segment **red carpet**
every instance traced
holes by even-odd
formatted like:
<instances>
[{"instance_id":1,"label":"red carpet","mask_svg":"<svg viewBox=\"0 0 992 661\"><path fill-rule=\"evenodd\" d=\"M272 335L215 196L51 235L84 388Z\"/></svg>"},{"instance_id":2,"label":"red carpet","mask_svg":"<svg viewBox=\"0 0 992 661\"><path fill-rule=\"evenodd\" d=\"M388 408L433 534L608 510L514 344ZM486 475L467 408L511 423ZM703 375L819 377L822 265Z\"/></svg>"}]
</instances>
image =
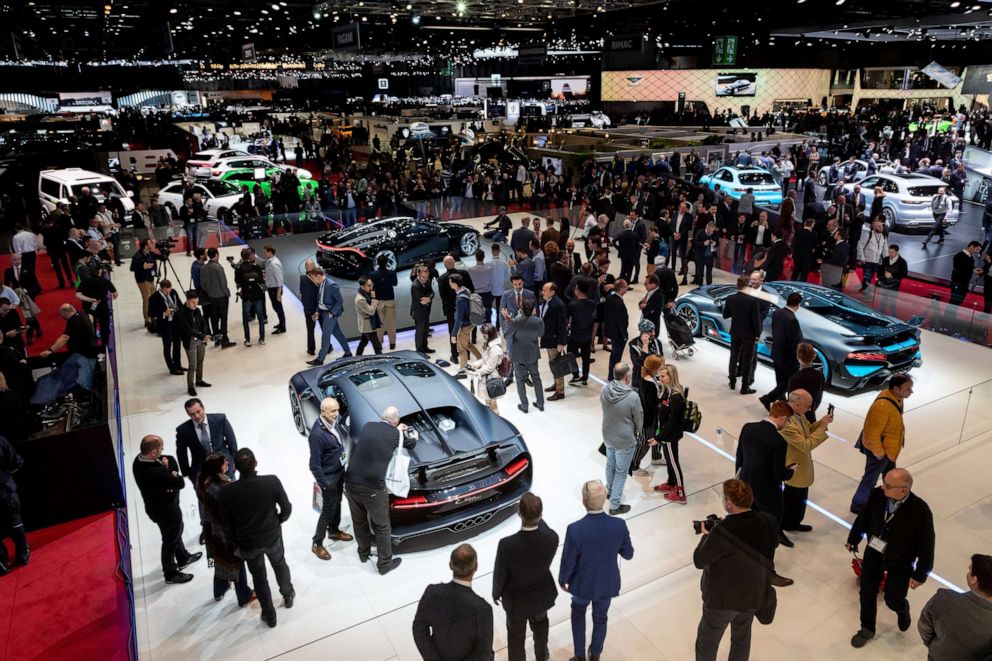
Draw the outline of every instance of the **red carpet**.
<instances>
[{"instance_id":1,"label":"red carpet","mask_svg":"<svg viewBox=\"0 0 992 661\"><path fill-rule=\"evenodd\" d=\"M108 512L28 534L32 552L30 564L18 568L0 579L0 661L36 659L98 659L105 661L128 658L128 640L130 629L130 607L123 582L115 576L117 561L115 512ZM13 553L8 541L8 552Z\"/></svg>"},{"instance_id":2,"label":"red carpet","mask_svg":"<svg viewBox=\"0 0 992 661\"><path fill-rule=\"evenodd\" d=\"M50 347L52 343L61 335L65 327L65 322L59 314L58 310L61 305L68 302L79 308L81 304L75 296L75 290L69 285L64 289L58 289L58 281L49 259L47 255L38 255L36 271L42 293L35 301L41 311L38 318L43 332L42 338L35 338L32 344L27 347L27 352L29 356L37 355ZM11 264L10 255L3 253L0 257L0 276Z\"/></svg>"}]
</instances>

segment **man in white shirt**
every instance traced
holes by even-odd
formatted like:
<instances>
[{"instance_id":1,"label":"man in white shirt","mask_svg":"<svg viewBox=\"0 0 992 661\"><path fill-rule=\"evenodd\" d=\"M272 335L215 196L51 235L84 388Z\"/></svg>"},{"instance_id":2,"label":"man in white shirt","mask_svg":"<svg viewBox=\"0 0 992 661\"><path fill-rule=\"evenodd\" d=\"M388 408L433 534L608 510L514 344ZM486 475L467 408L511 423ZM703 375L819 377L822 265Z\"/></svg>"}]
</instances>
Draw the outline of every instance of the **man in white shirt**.
<instances>
[{"instance_id":1,"label":"man in white shirt","mask_svg":"<svg viewBox=\"0 0 992 661\"><path fill-rule=\"evenodd\" d=\"M21 255L22 260L21 267L24 271L35 272L36 264L37 239L34 233L28 228L21 223L15 224L15 233L11 240L12 253Z\"/></svg>"},{"instance_id":2,"label":"man in white shirt","mask_svg":"<svg viewBox=\"0 0 992 661\"><path fill-rule=\"evenodd\" d=\"M876 274L882 266L882 260L887 250L887 239L883 230L883 221L880 217L872 221L871 229L868 234L861 238L856 247L857 259L863 268L863 276L860 291L864 292L868 287Z\"/></svg>"},{"instance_id":3,"label":"man in white shirt","mask_svg":"<svg viewBox=\"0 0 992 661\"><path fill-rule=\"evenodd\" d=\"M264 268L265 284L271 305L277 316L278 322L271 333L280 334L286 332L284 311L282 301L282 297L284 285L284 270L280 260L276 255L276 249L270 245L266 245L263 249L265 255Z\"/></svg>"}]
</instances>

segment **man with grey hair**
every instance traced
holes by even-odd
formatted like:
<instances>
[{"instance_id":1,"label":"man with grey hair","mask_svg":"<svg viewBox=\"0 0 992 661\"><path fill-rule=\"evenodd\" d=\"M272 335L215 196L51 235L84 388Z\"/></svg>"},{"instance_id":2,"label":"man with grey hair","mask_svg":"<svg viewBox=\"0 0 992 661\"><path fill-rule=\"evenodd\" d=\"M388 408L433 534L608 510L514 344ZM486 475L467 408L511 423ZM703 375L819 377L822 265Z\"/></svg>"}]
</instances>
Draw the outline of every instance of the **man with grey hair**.
<instances>
[{"instance_id":1,"label":"man with grey hair","mask_svg":"<svg viewBox=\"0 0 992 661\"><path fill-rule=\"evenodd\" d=\"M616 237L612 243L617 248L620 260L620 272L619 279L630 282L634 268L640 258L642 247L642 242L634 231L632 220L628 218L623 221L623 229Z\"/></svg>"},{"instance_id":2,"label":"man with grey hair","mask_svg":"<svg viewBox=\"0 0 992 661\"><path fill-rule=\"evenodd\" d=\"M331 555L322 544L326 536L333 540L345 542L350 541L354 538L340 529L343 482L346 461L345 442L347 435L347 428L340 416L340 404L334 397L325 397L320 404L320 415L311 429L308 440L310 451L309 467L316 483L321 487L322 501L321 510L313 540L312 551L320 560L331 560Z\"/></svg>"},{"instance_id":3,"label":"man with grey hair","mask_svg":"<svg viewBox=\"0 0 992 661\"><path fill-rule=\"evenodd\" d=\"M377 565L379 573L384 575L399 566L401 559L392 557L391 536L391 524L389 516L389 496L385 482L386 473L394 452L401 442L406 449L412 449L417 443L417 433L400 422L400 413L396 407L390 406L382 412L381 421L368 422L359 432L345 473L344 482L360 560L365 563L371 554L371 546L374 534L378 554Z\"/></svg>"},{"instance_id":4,"label":"man with grey hair","mask_svg":"<svg viewBox=\"0 0 992 661\"><path fill-rule=\"evenodd\" d=\"M625 520L608 516L601 510L608 494L605 486L600 481L589 481L582 486L582 497L587 513L584 517L568 526L563 549L558 581L561 588L572 595L571 616L574 653L573 661L585 661L587 653L586 642L586 610L592 605L593 630L588 652L589 661L598 661L605 643L608 610L612 599L620 593L619 556L627 560L632 559L634 551Z\"/></svg>"},{"instance_id":5,"label":"man with grey hair","mask_svg":"<svg viewBox=\"0 0 992 661\"><path fill-rule=\"evenodd\" d=\"M602 409L602 433L606 450L607 461L606 468L606 487L609 492L611 516L629 512L631 506L621 503L626 478L637 447L637 437L641 432L643 421L643 411L639 395L631 386L631 366L627 363L619 363L614 370L614 378L603 388L600 398Z\"/></svg>"}]
</instances>

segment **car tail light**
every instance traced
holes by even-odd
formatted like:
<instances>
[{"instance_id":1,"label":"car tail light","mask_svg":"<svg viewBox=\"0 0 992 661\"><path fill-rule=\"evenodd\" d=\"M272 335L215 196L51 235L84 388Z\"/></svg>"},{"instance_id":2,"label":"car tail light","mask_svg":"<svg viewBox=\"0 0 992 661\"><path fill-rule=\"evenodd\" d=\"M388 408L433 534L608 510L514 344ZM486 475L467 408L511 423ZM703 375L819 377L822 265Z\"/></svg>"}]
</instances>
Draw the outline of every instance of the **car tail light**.
<instances>
[{"instance_id":1,"label":"car tail light","mask_svg":"<svg viewBox=\"0 0 992 661\"><path fill-rule=\"evenodd\" d=\"M525 458L520 458L507 466L505 470L509 478L515 476L527 468L529 464L529 460Z\"/></svg>"},{"instance_id":2,"label":"car tail light","mask_svg":"<svg viewBox=\"0 0 992 661\"><path fill-rule=\"evenodd\" d=\"M394 509L411 509L421 507L428 504L428 499L422 495L398 499L391 503L391 507Z\"/></svg>"},{"instance_id":3,"label":"car tail light","mask_svg":"<svg viewBox=\"0 0 992 661\"><path fill-rule=\"evenodd\" d=\"M358 255L363 259L367 257L367 256L362 250L351 247L343 247L333 246L322 243L319 241L314 241L319 249L332 252L352 252Z\"/></svg>"},{"instance_id":4,"label":"car tail light","mask_svg":"<svg viewBox=\"0 0 992 661\"><path fill-rule=\"evenodd\" d=\"M847 354L847 360L877 362L886 362L887 358L884 353L864 352L855 352Z\"/></svg>"},{"instance_id":5,"label":"car tail light","mask_svg":"<svg viewBox=\"0 0 992 661\"><path fill-rule=\"evenodd\" d=\"M906 204L913 205L920 205L927 204L930 202L927 200L914 200L910 199L912 200L906 200L902 201Z\"/></svg>"}]
</instances>

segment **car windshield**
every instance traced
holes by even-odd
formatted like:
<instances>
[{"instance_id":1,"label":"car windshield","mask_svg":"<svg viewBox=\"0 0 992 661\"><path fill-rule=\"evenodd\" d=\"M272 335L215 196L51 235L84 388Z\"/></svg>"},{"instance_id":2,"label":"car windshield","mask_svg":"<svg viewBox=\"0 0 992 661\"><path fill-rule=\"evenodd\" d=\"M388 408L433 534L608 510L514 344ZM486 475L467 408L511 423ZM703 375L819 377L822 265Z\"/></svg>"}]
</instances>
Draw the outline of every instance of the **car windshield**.
<instances>
[{"instance_id":1,"label":"car windshield","mask_svg":"<svg viewBox=\"0 0 992 661\"><path fill-rule=\"evenodd\" d=\"M201 184L215 197L238 194L240 189L236 186L226 181L214 180L207 180Z\"/></svg>"},{"instance_id":2,"label":"car windshield","mask_svg":"<svg viewBox=\"0 0 992 661\"><path fill-rule=\"evenodd\" d=\"M370 392L390 387L394 384L394 380L384 371L377 369L369 369L350 375L348 378L357 388L361 392Z\"/></svg>"},{"instance_id":3,"label":"car windshield","mask_svg":"<svg viewBox=\"0 0 992 661\"><path fill-rule=\"evenodd\" d=\"M83 188L89 188L94 195L101 198L105 198L109 195L113 197L124 197L125 193L118 183L112 180L103 180L105 181L82 183L76 184L71 186L72 194L77 197L81 197Z\"/></svg>"},{"instance_id":4,"label":"car windshield","mask_svg":"<svg viewBox=\"0 0 992 661\"><path fill-rule=\"evenodd\" d=\"M774 185L775 183L774 179L770 173L764 172L747 171L747 172L739 172L739 180L741 184L748 185Z\"/></svg>"},{"instance_id":5,"label":"car windshield","mask_svg":"<svg viewBox=\"0 0 992 661\"><path fill-rule=\"evenodd\" d=\"M937 185L931 185L927 186L916 186L908 187L907 190L908 194L914 197L925 197L929 198L937 195L938 191L941 186Z\"/></svg>"},{"instance_id":6,"label":"car windshield","mask_svg":"<svg viewBox=\"0 0 992 661\"><path fill-rule=\"evenodd\" d=\"M194 154L191 160L204 161L210 161L215 158L216 158L216 154L205 152L200 152L195 154Z\"/></svg>"}]
</instances>

